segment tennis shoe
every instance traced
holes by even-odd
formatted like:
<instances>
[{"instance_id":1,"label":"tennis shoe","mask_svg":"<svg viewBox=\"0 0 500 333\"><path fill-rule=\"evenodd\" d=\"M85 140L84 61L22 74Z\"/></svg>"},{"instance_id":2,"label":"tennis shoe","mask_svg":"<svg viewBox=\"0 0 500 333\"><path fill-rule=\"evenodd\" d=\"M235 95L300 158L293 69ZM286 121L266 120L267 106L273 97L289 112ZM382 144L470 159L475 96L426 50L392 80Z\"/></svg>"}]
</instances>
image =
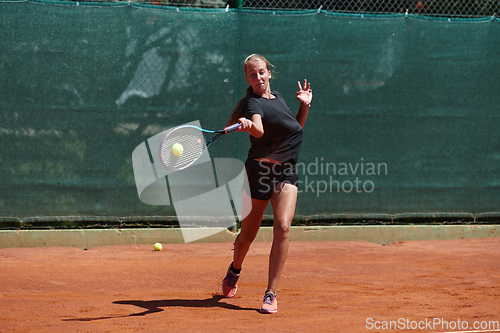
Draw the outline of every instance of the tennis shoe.
<instances>
[{"instance_id":1,"label":"tennis shoe","mask_svg":"<svg viewBox=\"0 0 500 333\"><path fill-rule=\"evenodd\" d=\"M265 313L270 314L277 313L278 306L277 305L277 300L276 293L272 291L268 291L267 290L263 300L263 304L260 311L261 313Z\"/></svg>"},{"instance_id":2,"label":"tennis shoe","mask_svg":"<svg viewBox=\"0 0 500 333\"><path fill-rule=\"evenodd\" d=\"M240 275L235 273L231 270L232 264L228 268L226 277L222 280L222 291L224 296L228 298L233 297L235 294L238 288L238 282Z\"/></svg>"}]
</instances>

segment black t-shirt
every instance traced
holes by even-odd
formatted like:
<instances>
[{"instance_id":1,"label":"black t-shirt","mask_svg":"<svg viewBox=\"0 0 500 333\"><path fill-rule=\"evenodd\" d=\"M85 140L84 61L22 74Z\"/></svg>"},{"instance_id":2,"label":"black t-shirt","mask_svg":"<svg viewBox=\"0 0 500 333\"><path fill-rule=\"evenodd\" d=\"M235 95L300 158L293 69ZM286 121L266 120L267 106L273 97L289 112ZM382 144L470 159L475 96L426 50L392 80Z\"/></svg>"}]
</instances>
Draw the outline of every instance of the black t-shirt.
<instances>
[{"instance_id":1,"label":"black t-shirt","mask_svg":"<svg viewBox=\"0 0 500 333\"><path fill-rule=\"evenodd\" d=\"M260 138L250 136L251 146L248 157L250 159L256 159L264 157L269 157L282 162L297 163L302 139L302 127L293 115L290 109L281 95L275 91L271 91L275 98L273 99L267 99L253 93L246 104L245 111L245 116L250 119L253 115L257 114L261 116L264 130L264 135Z\"/></svg>"}]
</instances>

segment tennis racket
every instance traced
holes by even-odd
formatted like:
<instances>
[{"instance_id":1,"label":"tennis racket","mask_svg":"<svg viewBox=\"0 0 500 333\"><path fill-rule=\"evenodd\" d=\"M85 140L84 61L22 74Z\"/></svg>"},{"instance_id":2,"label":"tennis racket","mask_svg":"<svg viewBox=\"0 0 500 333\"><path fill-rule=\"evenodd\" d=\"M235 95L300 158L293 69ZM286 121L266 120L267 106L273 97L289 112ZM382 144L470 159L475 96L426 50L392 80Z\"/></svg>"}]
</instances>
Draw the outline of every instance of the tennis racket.
<instances>
[{"instance_id":1,"label":"tennis racket","mask_svg":"<svg viewBox=\"0 0 500 333\"><path fill-rule=\"evenodd\" d=\"M220 130L208 130L192 125L185 125L174 128L165 137L160 147L160 158L163 165L168 169L173 171L177 171L185 169L194 164L212 144L214 141L223 135L237 130L242 124L237 123ZM216 134L211 140L206 143L205 133Z\"/></svg>"}]
</instances>

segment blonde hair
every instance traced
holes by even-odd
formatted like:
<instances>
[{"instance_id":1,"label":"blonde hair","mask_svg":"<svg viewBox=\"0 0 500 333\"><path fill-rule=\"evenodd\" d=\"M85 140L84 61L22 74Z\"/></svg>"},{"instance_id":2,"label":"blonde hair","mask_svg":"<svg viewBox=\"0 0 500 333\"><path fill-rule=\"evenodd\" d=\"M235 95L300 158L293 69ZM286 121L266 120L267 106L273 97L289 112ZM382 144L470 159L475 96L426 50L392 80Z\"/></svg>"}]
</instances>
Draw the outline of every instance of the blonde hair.
<instances>
[{"instance_id":1,"label":"blonde hair","mask_svg":"<svg viewBox=\"0 0 500 333\"><path fill-rule=\"evenodd\" d=\"M252 94L254 89L250 86L246 90L245 96L238 101L236 105L233 109L230 114L230 118L226 126L234 124L238 121L238 119L245 116L245 107L246 103ZM248 63L252 61L263 61L266 65L267 70L271 71L271 68L274 67L266 58L260 55L256 54L252 54L245 59L244 63L244 67L245 75L248 73L246 68Z\"/></svg>"}]
</instances>

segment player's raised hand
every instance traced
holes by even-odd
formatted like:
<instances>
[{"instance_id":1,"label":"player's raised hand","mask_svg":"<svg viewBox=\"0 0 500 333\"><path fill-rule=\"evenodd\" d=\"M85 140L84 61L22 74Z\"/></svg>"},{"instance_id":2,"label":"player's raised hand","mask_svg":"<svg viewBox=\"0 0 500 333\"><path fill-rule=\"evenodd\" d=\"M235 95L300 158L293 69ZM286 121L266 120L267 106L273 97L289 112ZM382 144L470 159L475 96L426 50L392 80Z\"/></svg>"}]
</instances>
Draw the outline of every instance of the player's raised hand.
<instances>
[{"instance_id":1,"label":"player's raised hand","mask_svg":"<svg viewBox=\"0 0 500 333\"><path fill-rule=\"evenodd\" d=\"M310 88L310 84L309 82L308 84L306 79L304 79L304 82L302 87L300 81L298 81L298 92L296 93L296 97L297 99L301 104L309 107L312 100L312 89Z\"/></svg>"}]
</instances>

